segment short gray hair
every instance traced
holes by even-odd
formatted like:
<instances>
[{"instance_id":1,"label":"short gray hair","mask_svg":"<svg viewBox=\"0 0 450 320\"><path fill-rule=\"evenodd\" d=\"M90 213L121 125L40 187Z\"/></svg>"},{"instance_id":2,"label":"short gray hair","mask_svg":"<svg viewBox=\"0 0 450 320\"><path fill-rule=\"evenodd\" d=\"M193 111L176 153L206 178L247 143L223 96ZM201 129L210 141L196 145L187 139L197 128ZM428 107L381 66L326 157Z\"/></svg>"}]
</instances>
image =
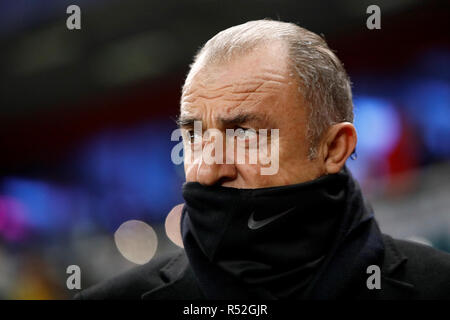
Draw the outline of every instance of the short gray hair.
<instances>
[{"instance_id":1,"label":"short gray hair","mask_svg":"<svg viewBox=\"0 0 450 320\"><path fill-rule=\"evenodd\" d=\"M332 124L346 121L353 122L353 109L351 83L342 63L328 46L326 42L322 37L295 24L267 19L252 21L223 30L210 39L197 53L192 64L185 83L193 76L195 70L203 66L230 61L236 55L242 55L249 52L255 48L273 41L283 41L288 47L290 65L297 76L299 81L299 90L309 105L307 137L310 143L310 150L309 157L313 159L316 155L316 146L325 130Z\"/></svg>"}]
</instances>

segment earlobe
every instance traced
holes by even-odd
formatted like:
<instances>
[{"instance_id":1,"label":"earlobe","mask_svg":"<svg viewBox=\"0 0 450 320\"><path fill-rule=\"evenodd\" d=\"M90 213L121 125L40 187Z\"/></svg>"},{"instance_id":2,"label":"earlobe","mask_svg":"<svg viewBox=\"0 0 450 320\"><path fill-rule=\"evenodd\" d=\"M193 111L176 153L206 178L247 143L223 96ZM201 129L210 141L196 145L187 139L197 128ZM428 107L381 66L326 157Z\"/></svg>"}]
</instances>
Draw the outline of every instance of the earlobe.
<instances>
[{"instance_id":1,"label":"earlobe","mask_svg":"<svg viewBox=\"0 0 450 320\"><path fill-rule=\"evenodd\" d=\"M331 174L339 172L345 164L347 159L352 153L356 146L357 136L355 128L353 124L348 122L343 122L331 126L327 132L325 144L327 148L324 161L325 167L328 174Z\"/></svg>"}]
</instances>

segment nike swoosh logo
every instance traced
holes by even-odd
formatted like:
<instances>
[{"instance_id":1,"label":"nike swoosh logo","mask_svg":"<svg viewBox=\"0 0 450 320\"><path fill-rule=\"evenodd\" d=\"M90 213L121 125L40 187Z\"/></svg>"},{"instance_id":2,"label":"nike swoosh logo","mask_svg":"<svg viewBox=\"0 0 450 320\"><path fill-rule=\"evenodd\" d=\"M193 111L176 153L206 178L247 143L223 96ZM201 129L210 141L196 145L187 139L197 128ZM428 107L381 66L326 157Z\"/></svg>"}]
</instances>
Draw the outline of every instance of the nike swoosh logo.
<instances>
[{"instance_id":1,"label":"nike swoosh logo","mask_svg":"<svg viewBox=\"0 0 450 320\"><path fill-rule=\"evenodd\" d=\"M255 211L254 213L253 211L248 220L248 227L253 230L259 229L260 228L287 214L295 209L297 207L292 207L294 208L291 208L286 211L276 215L262 220L257 220L259 221L254 220L254 215Z\"/></svg>"}]
</instances>

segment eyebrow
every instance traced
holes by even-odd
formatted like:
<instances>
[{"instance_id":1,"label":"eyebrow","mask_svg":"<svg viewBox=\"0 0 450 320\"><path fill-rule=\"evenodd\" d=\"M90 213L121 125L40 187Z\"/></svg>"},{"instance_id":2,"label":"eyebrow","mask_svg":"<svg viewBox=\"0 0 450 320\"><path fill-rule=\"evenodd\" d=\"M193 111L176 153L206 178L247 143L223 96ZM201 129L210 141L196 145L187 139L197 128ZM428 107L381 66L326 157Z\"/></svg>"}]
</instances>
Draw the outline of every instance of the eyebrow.
<instances>
[{"instance_id":1,"label":"eyebrow","mask_svg":"<svg viewBox=\"0 0 450 320\"><path fill-rule=\"evenodd\" d=\"M195 121L201 121L201 119L189 116L179 116L176 120L177 125L180 127L193 127Z\"/></svg>"},{"instance_id":2,"label":"eyebrow","mask_svg":"<svg viewBox=\"0 0 450 320\"><path fill-rule=\"evenodd\" d=\"M256 122L261 125L266 123L266 117L259 114L242 112L228 117L218 117L218 121L223 127L227 127L236 126L251 122ZM188 116L179 116L176 121L179 127L193 127L195 121L202 121L202 119L196 117Z\"/></svg>"}]
</instances>

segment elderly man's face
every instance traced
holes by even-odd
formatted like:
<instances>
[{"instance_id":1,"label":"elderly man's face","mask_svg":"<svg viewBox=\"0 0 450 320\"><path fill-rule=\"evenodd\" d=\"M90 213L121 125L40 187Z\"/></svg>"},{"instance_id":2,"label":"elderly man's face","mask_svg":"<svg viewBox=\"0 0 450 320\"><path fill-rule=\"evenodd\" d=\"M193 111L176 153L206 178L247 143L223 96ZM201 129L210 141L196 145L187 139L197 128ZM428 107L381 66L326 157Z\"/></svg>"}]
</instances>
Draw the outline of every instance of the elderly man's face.
<instances>
[{"instance_id":1,"label":"elderly man's face","mask_svg":"<svg viewBox=\"0 0 450 320\"><path fill-rule=\"evenodd\" d=\"M298 92L298 85L287 64L286 49L281 43L273 43L267 48L259 48L244 56L235 58L230 64L213 66L198 70L186 85L186 91L182 97L180 118L201 120L203 130L214 128L220 130L225 135L226 129L250 128L255 130L264 129L279 129L279 141L268 138L269 148L271 143L279 143L279 168L275 175L261 175L261 168L269 166L258 161L255 165L247 162L243 164L236 163L232 164L220 163L207 164L204 160L194 161L190 163L185 162L186 181L191 182L198 182L205 185L213 185L218 184L226 187L245 188L258 188L294 184L314 179L324 173L323 164L318 160L308 160L309 143L306 138L307 122L307 107ZM192 130L190 123L183 128Z\"/></svg>"}]
</instances>

